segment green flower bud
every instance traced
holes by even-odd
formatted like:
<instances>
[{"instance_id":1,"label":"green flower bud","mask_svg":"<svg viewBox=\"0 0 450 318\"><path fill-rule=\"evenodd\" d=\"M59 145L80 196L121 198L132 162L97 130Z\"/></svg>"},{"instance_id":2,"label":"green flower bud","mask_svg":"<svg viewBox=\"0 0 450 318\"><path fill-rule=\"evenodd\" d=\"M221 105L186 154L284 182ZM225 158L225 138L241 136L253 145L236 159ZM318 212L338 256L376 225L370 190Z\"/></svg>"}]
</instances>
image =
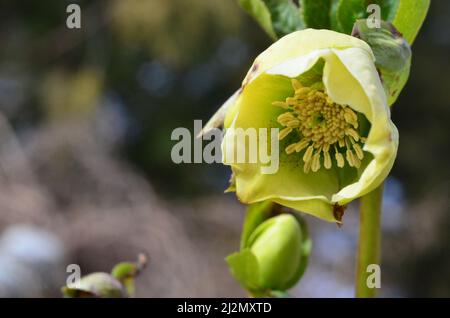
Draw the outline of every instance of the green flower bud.
<instances>
[{"instance_id":1,"label":"green flower bud","mask_svg":"<svg viewBox=\"0 0 450 318\"><path fill-rule=\"evenodd\" d=\"M284 291L295 285L303 274L307 261L310 249L310 242L308 238L306 230L302 232L302 226L297 218L290 214L281 214L263 222L255 228L240 252L230 255L227 259L230 269L235 278L247 289L254 295L269 295L273 291Z\"/></svg>"},{"instance_id":2,"label":"green flower bud","mask_svg":"<svg viewBox=\"0 0 450 318\"><path fill-rule=\"evenodd\" d=\"M106 273L98 272L84 276L78 283L75 287L71 287L67 286L63 287L62 290L64 297L73 298L88 298L92 297L111 298L117 298L126 297L125 291L121 283L115 278L111 275Z\"/></svg>"},{"instance_id":3,"label":"green flower bud","mask_svg":"<svg viewBox=\"0 0 450 318\"><path fill-rule=\"evenodd\" d=\"M270 219L259 226L252 235L249 243L250 249L254 254L258 261L260 273L260 282L262 287L273 290L285 290L291 287L297 282L298 274L302 259L302 237L300 227L297 221L292 215L285 214Z\"/></svg>"}]
</instances>

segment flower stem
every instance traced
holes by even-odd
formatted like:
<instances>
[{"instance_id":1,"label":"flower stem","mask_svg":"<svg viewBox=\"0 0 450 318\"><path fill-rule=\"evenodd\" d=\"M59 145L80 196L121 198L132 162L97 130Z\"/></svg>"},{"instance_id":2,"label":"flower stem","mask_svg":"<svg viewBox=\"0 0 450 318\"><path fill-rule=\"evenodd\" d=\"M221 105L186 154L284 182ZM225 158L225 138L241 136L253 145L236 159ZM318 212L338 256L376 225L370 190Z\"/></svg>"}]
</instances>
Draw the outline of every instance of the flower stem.
<instances>
[{"instance_id":1,"label":"flower stem","mask_svg":"<svg viewBox=\"0 0 450 318\"><path fill-rule=\"evenodd\" d=\"M361 298L371 298L376 297L377 288L370 288L367 283L367 277L373 273L366 270L370 264L380 264L381 223L382 198L383 194L383 183L380 186L361 198L360 203L360 219L359 242L356 269L356 282L355 289L356 297Z\"/></svg>"}]
</instances>

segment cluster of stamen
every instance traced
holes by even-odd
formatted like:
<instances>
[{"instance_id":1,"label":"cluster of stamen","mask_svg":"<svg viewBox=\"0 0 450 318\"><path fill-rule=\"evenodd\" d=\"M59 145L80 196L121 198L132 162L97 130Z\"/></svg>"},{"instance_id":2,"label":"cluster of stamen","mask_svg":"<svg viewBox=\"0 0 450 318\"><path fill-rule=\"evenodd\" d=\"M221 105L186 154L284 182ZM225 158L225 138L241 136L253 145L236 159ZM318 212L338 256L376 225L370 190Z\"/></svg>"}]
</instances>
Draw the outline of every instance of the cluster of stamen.
<instances>
[{"instance_id":1,"label":"cluster of stamen","mask_svg":"<svg viewBox=\"0 0 450 318\"><path fill-rule=\"evenodd\" d=\"M287 155L305 150L303 156L304 172L308 173L311 169L314 173L321 168L322 156L324 169L331 169L333 163L332 156L333 152L337 167L342 168L347 160L350 167L359 168L364 155L361 145L366 140L358 134L358 115L349 107L334 103L324 91L308 87L304 87L298 80L292 79L292 85L296 93L284 101L276 101L271 104L287 110L277 117L277 121L284 127L279 133L278 139L282 140L293 132L297 131L301 137L299 141L288 145L285 149Z\"/></svg>"}]
</instances>

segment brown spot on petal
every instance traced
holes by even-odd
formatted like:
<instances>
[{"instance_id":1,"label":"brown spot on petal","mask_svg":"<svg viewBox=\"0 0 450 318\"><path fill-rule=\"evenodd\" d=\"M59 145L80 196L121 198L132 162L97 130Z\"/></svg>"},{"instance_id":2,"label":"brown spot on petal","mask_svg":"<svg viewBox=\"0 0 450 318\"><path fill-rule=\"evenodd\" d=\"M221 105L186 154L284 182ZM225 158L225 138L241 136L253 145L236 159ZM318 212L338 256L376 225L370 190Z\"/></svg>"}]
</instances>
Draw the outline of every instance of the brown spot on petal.
<instances>
[{"instance_id":1,"label":"brown spot on petal","mask_svg":"<svg viewBox=\"0 0 450 318\"><path fill-rule=\"evenodd\" d=\"M346 207L347 207L346 205L342 206L337 204L334 204L333 209L333 214L336 220L338 221L336 223L340 228L343 224L342 220Z\"/></svg>"},{"instance_id":2,"label":"brown spot on petal","mask_svg":"<svg viewBox=\"0 0 450 318\"><path fill-rule=\"evenodd\" d=\"M252 73L255 73L257 71L259 67L259 63L255 62L251 70Z\"/></svg>"},{"instance_id":3,"label":"brown spot on petal","mask_svg":"<svg viewBox=\"0 0 450 318\"><path fill-rule=\"evenodd\" d=\"M241 86L242 90L249 82L253 81L252 80L255 76L255 74L259 68L259 64L256 60L253 65Z\"/></svg>"}]
</instances>

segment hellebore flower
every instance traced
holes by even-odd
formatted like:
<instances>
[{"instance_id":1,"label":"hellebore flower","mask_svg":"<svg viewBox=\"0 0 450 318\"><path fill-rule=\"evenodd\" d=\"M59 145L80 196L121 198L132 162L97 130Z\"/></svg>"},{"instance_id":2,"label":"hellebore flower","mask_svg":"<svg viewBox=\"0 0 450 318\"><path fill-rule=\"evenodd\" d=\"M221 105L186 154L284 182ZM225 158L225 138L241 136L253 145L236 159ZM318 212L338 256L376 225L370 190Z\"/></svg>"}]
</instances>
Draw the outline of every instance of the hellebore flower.
<instances>
[{"instance_id":1,"label":"hellebore flower","mask_svg":"<svg viewBox=\"0 0 450 318\"><path fill-rule=\"evenodd\" d=\"M205 132L223 122L226 130L222 145L223 163L232 167L233 175L230 190L235 191L240 201L247 204L269 200L294 209L314 215L325 220L340 222L344 205L373 190L386 178L395 160L398 144L398 132L391 120L386 95L375 65L373 52L367 43L355 37L327 30L306 29L289 34L272 45L256 58L241 87L219 110L204 128ZM277 173L267 174L261 173L261 163L236 162L230 152L240 148L249 151L249 146L245 139L236 138L236 128L279 128L279 167ZM235 140L231 147L226 145L230 140ZM271 136L267 140L269 150Z\"/></svg>"},{"instance_id":2,"label":"hellebore flower","mask_svg":"<svg viewBox=\"0 0 450 318\"><path fill-rule=\"evenodd\" d=\"M234 253L227 257L227 261L234 276L240 283L254 295L264 295L272 291L284 291L290 288L296 284L305 270L311 244L307 234L293 215L287 214L282 214L266 220L257 226L253 231L239 253Z\"/></svg>"}]
</instances>

